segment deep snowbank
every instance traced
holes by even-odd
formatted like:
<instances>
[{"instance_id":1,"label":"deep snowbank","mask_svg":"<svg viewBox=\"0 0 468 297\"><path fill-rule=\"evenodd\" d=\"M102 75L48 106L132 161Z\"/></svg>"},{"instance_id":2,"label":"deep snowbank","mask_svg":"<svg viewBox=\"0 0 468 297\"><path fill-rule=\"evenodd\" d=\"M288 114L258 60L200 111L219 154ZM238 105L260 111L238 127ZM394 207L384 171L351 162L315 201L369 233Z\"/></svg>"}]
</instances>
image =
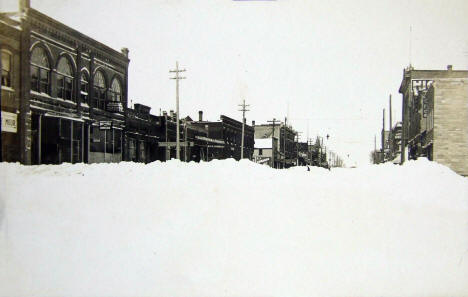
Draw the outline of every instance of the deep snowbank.
<instances>
[{"instance_id":1,"label":"deep snowbank","mask_svg":"<svg viewBox=\"0 0 468 297\"><path fill-rule=\"evenodd\" d=\"M296 168L288 170L275 170L245 161L224 160L198 164L173 161L146 165L129 163L113 164L42 166L25 167L17 164L0 164L0 296L351 296L468 296L468 180L437 164L422 160L408 163L404 166L385 165L333 170Z\"/></svg>"}]
</instances>

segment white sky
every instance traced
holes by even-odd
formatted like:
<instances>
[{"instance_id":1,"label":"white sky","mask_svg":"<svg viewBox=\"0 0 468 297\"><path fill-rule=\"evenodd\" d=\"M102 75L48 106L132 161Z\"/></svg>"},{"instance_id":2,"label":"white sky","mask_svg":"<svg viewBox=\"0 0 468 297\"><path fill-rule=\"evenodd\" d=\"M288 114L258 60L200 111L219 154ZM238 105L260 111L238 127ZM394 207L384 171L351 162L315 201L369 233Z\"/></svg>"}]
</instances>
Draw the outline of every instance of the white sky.
<instances>
[{"instance_id":1,"label":"white sky","mask_svg":"<svg viewBox=\"0 0 468 297\"><path fill-rule=\"evenodd\" d=\"M382 108L388 109L388 95L393 94L393 122L401 119L401 96L398 92L404 67L410 62L409 29L412 25L411 62L416 69L446 69L446 64L452 64L455 70L468 69L468 1L395 0L391 1L295 1L169 0L107 1L85 0L32 0L32 7L118 50L122 47L130 48L129 85L129 100L151 106L153 114L159 114L159 109L166 110L175 109L175 82L169 79L169 69L174 69L176 59L186 70L186 80L181 81L181 114L197 119L199 110L203 110L205 119L216 120L223 114L241 120L238 105L244 97L252 110L247 113L247 121L255 120L259 124L275 118L284 120L289 108L289 121L305 140L309 130L309 137L330 134L329 147L343 156L350 155L347 165L367 163L374 144L374 134L379 138L382 122ZM2 0L2 10L17 9L17 0Z\"/></svg>"}]
</instances>

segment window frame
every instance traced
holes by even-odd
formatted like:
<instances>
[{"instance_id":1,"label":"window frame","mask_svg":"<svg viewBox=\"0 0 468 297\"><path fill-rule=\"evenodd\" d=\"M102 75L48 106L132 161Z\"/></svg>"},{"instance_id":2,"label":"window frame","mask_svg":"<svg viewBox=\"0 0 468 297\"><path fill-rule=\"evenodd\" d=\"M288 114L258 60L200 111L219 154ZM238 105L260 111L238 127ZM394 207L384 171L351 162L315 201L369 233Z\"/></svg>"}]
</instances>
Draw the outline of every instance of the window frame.
<instances>
[{"instance_id":1,"label":"window frame","mask_svg":"<svg viewBox=\"0 0 468 297\"><path fill-rule=\"evenodd\" d=\"M63 56L59 58L59 61L57 65L57 97L66 100L75 101L74 94L74 84L73 69L71 64L68 58L67 58ZM64 59L66 64L67 63L71 74L64 73L59 70L62 59Z\"/></svg>"},{"instance_id":2,"label":"window frame","mask_svg":"<svg viewBox=\"0 0 468 297\"><path fill-rule=\"evenodd\" d=\"M6 87L12 88L12 74L13 54L10 52L6 50L2 49L1 52L0 57L2 60L2 69L0 85ZM8 56L8 63L9 68L8 70L4 68L3 57L4 55ZM6 85L5 81L7 81ZM3 74L6 73L6 75Z\"/></svg>"},{"instance_id":3,"label":"window frame","mask_svg":"<svg viewBox=\"0 0 468 297\"><path fill-rule=\"evenodd\" d=\"M37 46L32 49L31 54L31 59L30 63L31 71L31 90L41 93L50 94L51 77L51 73L50 62L45 49L41 46ZM34 51L41 49L48 66L48 68L43 65L39 65L33 62L32 58ZM37 70L37 77L35 80L32 75L33 70Z\"/></svg>"},{"instance_id":4,"label":"window frame","mask_svg":"<svg viewBox=\"0 0 468 297\"><path fill-rule=\"evenodd\" d=\"M105 104L107 97L106 95L107 91L107 87L105 77L103 72L99 70L98 70L94 73L93 86L93 98L92 103L93 107L94 107L105 110ZM102 79L104 86L102 86L96 85L97 80L96 79L99 73L102 77Z\"/></svg>"},{"instance_id":5,"label":"window frame","mask_svg":"<svg viewBox=\"0 0 468 297\"><path fill-rule=\"evenodd\" d=\"M90 104L89 103L89 91L90 77L87 71L86 70L82 70L80 74L80 99L82 103ZM86 79L84 81L83 79L83 75Z\"/></svg>"},{"instance_id":6,"label":"window frame","mask_svg":"<svg viewBox=\"0 0 468 297\"><path fill-rule=\"evenodd\" d=\"M109 90L110 96L110 100L113 102L122 102L122 85L120 81L116 76L112 81L111 86ZM114 89L114 84L118 86L119 90L118 91Z\"/></svg>"}]
</instances>

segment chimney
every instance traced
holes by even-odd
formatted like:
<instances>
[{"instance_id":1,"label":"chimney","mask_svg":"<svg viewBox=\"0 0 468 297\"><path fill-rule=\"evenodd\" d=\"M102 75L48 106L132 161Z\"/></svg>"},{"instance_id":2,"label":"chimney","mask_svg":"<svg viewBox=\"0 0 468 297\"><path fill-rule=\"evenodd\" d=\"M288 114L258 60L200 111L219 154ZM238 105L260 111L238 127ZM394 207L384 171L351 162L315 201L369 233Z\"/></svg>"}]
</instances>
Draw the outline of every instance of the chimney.
<instances>
[{"instance_id":1,"label":"chimney","mask_svg":"<svg viewBox=\"0 0 468 297\"><path fill-rule=\"evenodd\" d=\"M167 111L163 111L163 116L167 116Z\"/></svg>"},{"instance_id":2,"label":"chimney","mask_svg":"<svg viewBox=\"0 0 468 297\"><path fill-rule=\"evenodd\" d=\"M452 65L447 65L447 71L452 71Z\"/></svg>"},{"instance_id":3,"label":"chimney","mask_svg":"<svg viewBox=\"0 0 468 297\"><path fill-rule=\"evenodd\" d=\"M255 120L252 120L252 126L255 126Z\"/></svg>"},{"instance_id":4,"label":"chimney","mask_svg":"<svg viewBox=\"0 0 468 297\"><path fill-rule=\"evenodd\" d=\"M125 57L127 57L128 59L129 55L129 49L125 47L124 46L121 50L121 53L125 55Z\"/></svg>"},{"instance_id":5,"label":"chimney","mask_svg":"<svg viewBox=\"0 0 468 297\"><path fill-rule=\"evenodd\" d=\"M30 0L19 0L19 11L22 12L30 8L31 7L30 2Z\"/></svg>"},{"instance_id":6,"label":"chimney","mask_svg":"<svg viewBox=\"0 0 468 297\"><path fill-rule=\"evenodd\" d=\"M199 111L198 114L199 112L199 120L200 122L203 121L203 111Z\"/></svg>"},{"instance_id":7,"label":"chimney","mask_svg":"<svg viewBox=\"0 0 468 297\"><path fill-rule=\"evenodd\" d=\"M170 118L174 118L174 111L172 110L170 110Z\"/></svg>"}]
</instances>

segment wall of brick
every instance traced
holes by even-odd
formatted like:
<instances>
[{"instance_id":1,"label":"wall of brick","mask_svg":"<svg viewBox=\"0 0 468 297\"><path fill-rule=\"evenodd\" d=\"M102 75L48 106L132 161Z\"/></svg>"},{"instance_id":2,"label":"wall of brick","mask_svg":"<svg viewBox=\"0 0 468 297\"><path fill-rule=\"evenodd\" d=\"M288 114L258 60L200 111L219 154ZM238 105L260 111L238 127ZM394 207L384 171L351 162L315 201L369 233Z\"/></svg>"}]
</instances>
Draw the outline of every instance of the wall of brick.
<instances>
[{"instance_id":1,"label":"wall of brick","mask_svg":"<svg viewBox=\"0 0 468 297\"><path fill-rule=\"evenodd\" d=\"M446 79L439 79L434 82L434 138L433 151L434 161L440 163L449 167L460 175L468 176L468 77L463 79L450 78Z\"/></svg>"}]
</instances>

